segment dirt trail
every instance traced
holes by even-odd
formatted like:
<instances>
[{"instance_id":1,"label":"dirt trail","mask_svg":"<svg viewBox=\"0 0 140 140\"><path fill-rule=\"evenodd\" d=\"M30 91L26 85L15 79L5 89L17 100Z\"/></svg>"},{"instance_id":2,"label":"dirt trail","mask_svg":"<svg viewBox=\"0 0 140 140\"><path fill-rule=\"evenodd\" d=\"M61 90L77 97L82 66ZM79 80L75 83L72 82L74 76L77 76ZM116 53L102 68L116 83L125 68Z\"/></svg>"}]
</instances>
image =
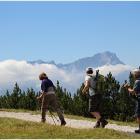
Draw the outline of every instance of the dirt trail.
<instances>
[{"instance_id":1,"label":"dirt trail","mask_svg":"<svg viewBox=\"0 0 140 140\"><path fill-rule=\"evenodd\" d=\"M41 116L39 115L33 115L30 113L23 113L19 112L19 113L14 112L10 112L0 111L0 117L7 117L19 119L27 121L38 122L40 122ZM95 124L96 123L91 121L85 120L80 120L70 119L66 118L66 122L67 122L66 126L74 128L81 128L79 129L88 128L93 128L93 127ZM128 126L123 126L115 124L108 124L106 127L106 128L111 129L113 129L119 131L134 133L134 130L138 128L134 127ZM54 124L53 119L49 116L47 114L46 119L47 123L52 124ZM60 125L60 120L58 123L55 118L56 125Z\"/></svg>"}]
</instances>

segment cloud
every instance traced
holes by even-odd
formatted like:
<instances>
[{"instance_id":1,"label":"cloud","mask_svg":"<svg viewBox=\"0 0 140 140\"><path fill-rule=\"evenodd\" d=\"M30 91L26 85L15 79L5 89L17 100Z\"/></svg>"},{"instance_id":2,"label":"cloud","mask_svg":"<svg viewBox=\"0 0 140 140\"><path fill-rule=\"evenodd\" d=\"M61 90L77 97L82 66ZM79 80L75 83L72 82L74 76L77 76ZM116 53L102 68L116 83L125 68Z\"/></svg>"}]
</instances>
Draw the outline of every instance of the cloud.
<instances>
[{"instance_id":1,"label":"cloud","mask_svg":"<svg viewBox=\"0 0 140 140\"><path fill-rule=\"evenodd\" d=\"M118 65L105 65L95 69L99 69L101 74L105 75L109 73L110 72L114 75L112 76L116 76L125 71L130 71L135 68L132 67L132 66L120 64L116 64Z\"/></svg>"},{"instance_id":2,"label":"cloud","mask_svg":"<svg viewBox=\"0 0 140 140\"><path fill-rule=\"evenodd\" d=\"M104 75L104 76L108 74L110 71L112 74L116 79L117 80L122 84L124 81L129 79L129 75L130 71L131 71L135 68L133 67L128 65L118 64L116 65L105 65L101 67L97 68L98 69L100 70L100 73Z\"/></svg>"},{"instance_id":3,"label":"cloud","mask_svg":"<svg viewBox=\"0 0 140 140\"><path fill-rule=\"evenodd\" d=\"M76 89L80 87L81 84L84 80L85 73L78 71L73 71L69 72L61 69L51 64L37 64L33 65L26 62L26 61L7 60L5 61L1 61L0 64L0 90L13 89L15 83L17 82L21 88L26 90L28 88L32 87L36 90L39 91L40 89L40 82L38 78L38 75L42 72L46 72L49 78L56 84L56 81L59 80L61 85L69 91L73 91L72 92L76 91ZM95 69L99 69L101 74L105 75L109 73L110 72L112 72L113 75L116 76L123 72L132 70L133 69L131 66L123 65L113 65L115 66L110 65L106 65Z\"/></svg>"},{"instance_id":4,"label":"cloud","mask_svg":"<svg viewBox=\"0 0 140 140\"><path fill-rule=\"evenodd\" d=\"M0 89L2 90L11 89L13 88L15 83L17 82L22 89L26 89L32 87L36 90L39 90L40 88L40 82L38 78L38 75L42 72L46 72L49 78L56 84L56 81L59 80L61 85L66 88L71 89L76 89L80 82L81 75L79 72L78 74L76 73L67 72L63 70L58 68L54 65L48 64L38 64L32 65L28 63L25 61L7 60L5 61L1 61L0 64Z\"/></svg>"}]
</instances>

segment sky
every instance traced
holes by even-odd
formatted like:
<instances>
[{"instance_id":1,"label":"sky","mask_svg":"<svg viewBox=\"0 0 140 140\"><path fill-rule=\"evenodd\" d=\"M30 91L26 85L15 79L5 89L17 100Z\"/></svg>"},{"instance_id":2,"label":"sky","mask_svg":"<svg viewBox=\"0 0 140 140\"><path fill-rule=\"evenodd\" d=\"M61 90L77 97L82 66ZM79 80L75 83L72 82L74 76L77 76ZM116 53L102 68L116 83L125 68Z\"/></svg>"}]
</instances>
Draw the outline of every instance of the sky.
<instances>
[{"instance_id":1,"label":"sky","mask_svg":"<svg viewBox=\"0 0 140 140\"><path fill-rule=\"evenodd\" d=\"M49 61L53 60L57 63L67 63L72 62L80 58L91 56L95 54L100 52L109 51L113 52L125 63L129 65L135 66L139 66L140 38L140 2L94 2L96 1L88 2L28 2L30 1L24 2L4 2L0 1L0 61L9 59L20 60L34 60L41 59L45 61Z\"/></svg>"},{"instance_id":2,"label":"sky","mask_svg":"<svg viewBox=\"0 0 140 140\"><path fill-rule=\"evenodd\" d=\"M140 38L140 2L97 2L93 1L87 2L50 2L46 1L42 2L28 2L30 1L23 2L19 1L15 2L8 2L0 1L0 94L7 89L12 89L16 81L22 89L26 89L32 87L36 90L40 90L40 82L37 76L42 72L46 72L50 79L56 84L56 81L59 80L61 85L69 91L74 93L80 86L84 80L85 73L78 71L66 71L54 65L48 64L40 64L32 65L26 62L41 59L44 61L49 61L54 60L57 64L60 63L66 64L74 61L80 58L93 56L97 53L108 51L115 53L126 65L106 65L98 68L101 74L106 75L111 71L114 76L118 79L125 80L127 79L131 70L139 66Z\"/></svg>"}]
</instances>

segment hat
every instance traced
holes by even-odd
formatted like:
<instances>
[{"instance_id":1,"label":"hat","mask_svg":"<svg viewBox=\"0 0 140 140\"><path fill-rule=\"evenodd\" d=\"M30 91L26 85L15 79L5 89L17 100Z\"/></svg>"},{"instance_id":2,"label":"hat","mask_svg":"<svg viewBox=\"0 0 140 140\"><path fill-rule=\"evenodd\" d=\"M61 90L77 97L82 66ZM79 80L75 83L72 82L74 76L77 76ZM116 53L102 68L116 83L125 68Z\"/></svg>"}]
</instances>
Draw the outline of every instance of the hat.
<instances>
[{"instance_id":1,"label":"hat","mask_svg":"<svg viewBox=\"0 0 140 140\"><path fill-rule=\"evenodd\" d=\"M134 76L140 77L140 69L134 69L132 72L132 74L136 75Z\"/></svg>"},{"instance_id":2,"label":"hat","mask_svg":"<svg viewBox=\"0 0 140 140\"><path fill-rule=\"evenodd\" d=\"M86 69L86 73L89 74L93 74L93 68L89 67L87 68Z\"/></svg>"},{"instance_id":3,"label":"hat","mask_svg":"<svg viewBox=\"0 0 140 140\"><path fill-rule=\"evenodd\" d=\"M39 79L42 80L46 78L47 78L47 74L43 72L39 75Z\"/></svg>"}]
</instances>

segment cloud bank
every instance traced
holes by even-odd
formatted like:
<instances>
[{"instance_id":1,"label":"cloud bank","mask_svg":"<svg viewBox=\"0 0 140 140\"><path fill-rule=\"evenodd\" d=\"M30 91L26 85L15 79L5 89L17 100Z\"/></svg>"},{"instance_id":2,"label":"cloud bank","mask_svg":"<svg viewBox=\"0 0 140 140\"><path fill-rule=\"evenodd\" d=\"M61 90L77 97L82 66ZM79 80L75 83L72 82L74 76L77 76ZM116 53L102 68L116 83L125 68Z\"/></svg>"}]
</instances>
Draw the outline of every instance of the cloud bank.
<instances>
[{"instance_id":1,"label":"cloud bank","mask_svg":"<svg viewBox=\"0 0 140 140\"><path fill-rule=\"evenodd\" d=\"M37 64L33 65L26 62L26 61L7 60L5 61L1 61L0 64L0 90L13 89L15 83L17 82L21 88L26 90L28 88L32 87L36 90L39 91L40 89L40 82L38 78L38 75L42 72L46 72L49 78L56 84L56 81L59 80L61 85L69 91L74 92L81 84L84 80L85 73L78 71L73 71L69 72L61 69L54 65L50 64ZM127 71L128 72L134 68L132 67L127 65L123 65L119 64L120 65L107 65L100 67L94 69L99 69L101 74L105 75L109 73L110 71L115 76L117 76Z\"/></svg>"},{"instance_id":2,"label":"cloud bank","mask_svg":"<svg viewBox=\"0 0 140 140\"><path fill-rule=\"evenodd\" d=\"M69 90L72 89L74 89L79 85L76 83L80 83L80 81L82 73L75 73L67 72L63 70L58 68L54 65L48 64L37 64L33 65L28 63L25 61L7 60L5 61L0 62L0 90L11 89L13 88L15 83L17 82L22 89L26 89L32 87L36 90L39 90L40 88L40 82L38 78L38 75L42 72L46 72L49 78L56 84L56 81L59 80L61 85Z\"/></svg>"},{"instance_id":3,"label":"cloud bank","mask_svg":"<svg viewBox=\"0 0 140 140\"><path fill-rule=\"evenodd\" d=\"M135 68L132 67L132 66L120 64L116 64L118 65L105 65L101 67L100 67L96 69L99 69L101 74L105 75L109 73L110 72L114 75L112 76L116 76L125 71L130 71Z\"/></svg>"}]
</instances>

